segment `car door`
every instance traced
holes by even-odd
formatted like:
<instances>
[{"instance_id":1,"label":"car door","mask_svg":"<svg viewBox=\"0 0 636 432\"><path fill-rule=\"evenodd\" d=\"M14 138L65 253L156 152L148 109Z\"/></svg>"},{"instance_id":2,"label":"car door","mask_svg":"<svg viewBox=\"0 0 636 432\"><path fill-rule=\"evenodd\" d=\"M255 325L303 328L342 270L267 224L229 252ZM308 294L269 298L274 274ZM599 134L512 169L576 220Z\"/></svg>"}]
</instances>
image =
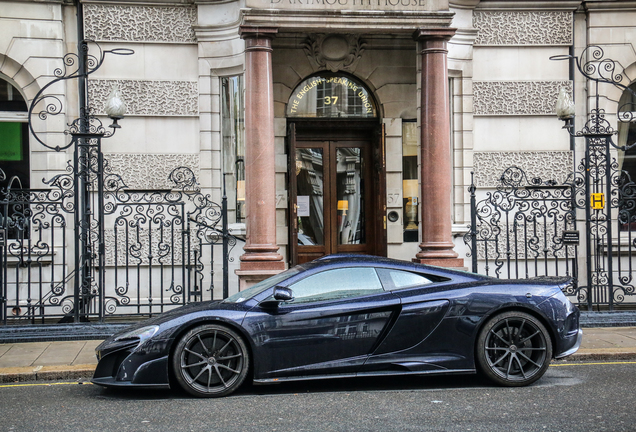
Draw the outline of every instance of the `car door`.
<instances>
[{"instance_id":1,"label":"car door","mask_svg":"<svg viewBox=\"0 0 636 432\"><path fill-rule=\"evenodd\" d=\"M308 376L330 373L342 374L355 373L378 344L399 309L400 301L397 296L384 290L374 267L347 267L327 270L313 274L289 285L294 297L292 301L280 303L277 307L258 307L249 314L244 325L254 331L255 380L265 380L288 376Z\"/></svg>"},{"instance_id":2,"label":"car door","mask_svg":"<svg viewBox=\"0 0 636 432\"><path fill-rule=\"evenodd\" d=\"M381 268L377 270L385 287L399 297L402 305L400 314L387 336L377 348L366 363L364 370L369 371L384 369L389 365L417 369L427 369L427 361L435 361L435 355L436 344L427 344L427 339L438 326L448 312L451 302L443 296L432 296L430 291L435 291L434 287L448 281L438 277L397 269Z\"/></svg>"}]
</instances>

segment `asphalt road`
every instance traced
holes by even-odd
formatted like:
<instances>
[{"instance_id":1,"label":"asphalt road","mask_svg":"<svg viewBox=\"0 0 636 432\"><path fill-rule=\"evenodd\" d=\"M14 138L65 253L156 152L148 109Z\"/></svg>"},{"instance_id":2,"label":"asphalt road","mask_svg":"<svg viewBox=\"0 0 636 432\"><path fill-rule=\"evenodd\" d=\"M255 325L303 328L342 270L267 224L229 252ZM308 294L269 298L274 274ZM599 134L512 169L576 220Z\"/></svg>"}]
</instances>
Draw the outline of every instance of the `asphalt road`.
<instances>
[{"instance_id":1,"label":"asphalt road","mask_svg":"<svg viewBox=\"0 0 636 432\"><path fill-rule=\"evenodd\" d=\"M193 399L182 394L165 391L115 391L88 384L68 383L20 383L0 386L0 431L260 431L472 431L613 431L636 431L636 362L609 363L562 363L551 367L540 381L527 388L504 388L494 387L474 376L424 378L376 379L295 383L275 386L248 387L229 397L221 399Z\"/></svg>"}]
</instances>

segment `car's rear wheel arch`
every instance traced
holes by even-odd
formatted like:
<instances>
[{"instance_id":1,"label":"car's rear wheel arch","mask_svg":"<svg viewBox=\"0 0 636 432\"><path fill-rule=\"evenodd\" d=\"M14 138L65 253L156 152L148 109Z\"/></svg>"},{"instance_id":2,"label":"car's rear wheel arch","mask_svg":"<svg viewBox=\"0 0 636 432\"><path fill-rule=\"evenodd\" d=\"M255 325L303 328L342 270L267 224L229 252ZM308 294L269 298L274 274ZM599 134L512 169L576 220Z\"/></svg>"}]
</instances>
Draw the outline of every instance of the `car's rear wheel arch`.
<instances>
[{"instance_id":1,"label":"car's rear wheel arch","mask_svg":"<svg viewBox=\"0 0 636 432\"><path fill-rule=\"evenodd\" d=\"M554 356L557 351L557 343L556 338L557 336L554 330L545 317L534 309L515 305L511 305L509 306L500 308L492 311L488 314L484 316L475 330L475 341L474 352L476 357L477 343L478 335L480 334L484 326L495 316L508 312L522 312L530 315L537 319L546 329L549 334L551 342L553 355Z\"/></svg>"}]
</instances>

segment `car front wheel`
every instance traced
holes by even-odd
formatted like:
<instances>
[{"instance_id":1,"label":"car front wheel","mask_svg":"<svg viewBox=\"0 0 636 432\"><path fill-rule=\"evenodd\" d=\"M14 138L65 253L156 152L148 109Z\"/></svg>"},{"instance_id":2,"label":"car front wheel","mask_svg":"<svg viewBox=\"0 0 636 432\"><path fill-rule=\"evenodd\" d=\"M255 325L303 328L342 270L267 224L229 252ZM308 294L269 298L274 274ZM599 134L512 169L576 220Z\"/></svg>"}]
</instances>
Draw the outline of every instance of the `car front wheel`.
<instances>
[{"instance_id":1,"label":"car front wheel","mask_svg":"<svg viewBox=\"0 0 636 432\"><path fill-rule=\"evenodd\" d=\"M234 331L226 327L214 324L209 324L194 328L186 333L178 342L172 357L172 365L176 380L185 391L197 397L218 397L225 396L235 391L243 382L247 376L249 365L249 353L246 345L242 338Z\"/></svg>"},{"instance_id":2,"label":"car front wheel","mask_svg":"<svg viewBox=\"0 0 636 432\"><path fill-rule=\"evenodd\" d=\"M533 316L523 312L507 312L498 315L489 320L479 334L476 350L478 364L483 373L491 380L500 385L507 386L522 386L531 384L543 376L549 366L552 356L552 344L550 335L543 324Z\"/></svg>"}]
</instances>

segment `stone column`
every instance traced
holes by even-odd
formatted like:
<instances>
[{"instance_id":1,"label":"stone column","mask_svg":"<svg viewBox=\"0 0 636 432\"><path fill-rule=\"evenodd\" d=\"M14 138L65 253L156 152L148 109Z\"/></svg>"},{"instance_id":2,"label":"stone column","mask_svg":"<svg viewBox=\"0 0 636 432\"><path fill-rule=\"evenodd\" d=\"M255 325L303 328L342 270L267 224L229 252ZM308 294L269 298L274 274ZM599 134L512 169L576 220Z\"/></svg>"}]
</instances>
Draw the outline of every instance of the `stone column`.
<instances>
[{"instance_id":1,"label":"stone column","mask_svg":"<svg viewBox=\"0 0 636 432\"><path fill-rule=\"evenodd\" d=\"M285 269L285 264L276 244L275 163L273 80L272 75L272 50L271 43L277 32L276 28L241 26L240 35L245 41L245 166L246 188L246 243L244 247L244 253L240 258L240 268L237 272L241 282L241 289Z\"/></svg>"},{"instance_id":2,"label":"stone column","mask_svg":"<svg viewBox=\"0 0 636 432\"><path fill-rule=\"evenodd\" d=\"M413 261L428 264L450 267L464 267L463 261L453 249L451 214L451 171L449 93L447 59L447 43L455 33L456 29L441 28L437 29L419 29L413 37L420 42L421 52L421 160L421 186L422 238L419 251Z\"/></svg>"}]
</instances>

